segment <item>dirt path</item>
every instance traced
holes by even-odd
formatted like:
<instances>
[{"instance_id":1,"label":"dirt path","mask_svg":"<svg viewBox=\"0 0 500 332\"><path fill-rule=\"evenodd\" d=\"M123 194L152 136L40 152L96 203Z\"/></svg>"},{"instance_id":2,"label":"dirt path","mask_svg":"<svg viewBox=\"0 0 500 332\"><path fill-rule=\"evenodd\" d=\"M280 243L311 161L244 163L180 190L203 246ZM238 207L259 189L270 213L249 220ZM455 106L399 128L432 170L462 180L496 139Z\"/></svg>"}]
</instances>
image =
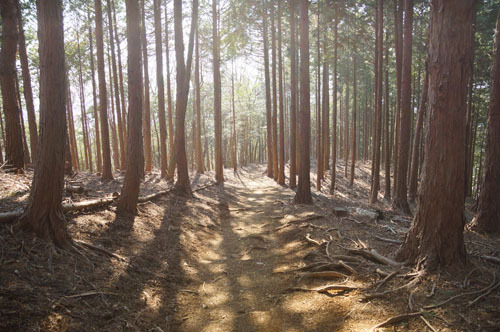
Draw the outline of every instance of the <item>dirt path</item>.
<instances>
[{"instance_id":1,"label":"dirt path","mask_svg":"<svg viewBox=\"0 0 500 332\"><path fill-rule=\"evenodd\" d=\"M186 273L202 275L203 284L189 286L198 293L183 294L178 302L176 320L172 330L177 331L297 331L314 330L320 326L324 330L328 330L324 320L311 319L317 314L317 303L309 305L304 299L298 301L284 301L284 291L293 285L292 275L281 272L297 266L303 256L304 242L291 240L289 234L276 231L283 224L279 221L293 208L290 204L294 193L290 190L277 186L273 180L253 172L239 174L236 181L227 182L224 188L219 191L218 202L218 218L219 228L204 240L197 262L194 266L186 266ZM329 312L331 327L336 326L334 312Z\"/></svg>"}]
</instances>

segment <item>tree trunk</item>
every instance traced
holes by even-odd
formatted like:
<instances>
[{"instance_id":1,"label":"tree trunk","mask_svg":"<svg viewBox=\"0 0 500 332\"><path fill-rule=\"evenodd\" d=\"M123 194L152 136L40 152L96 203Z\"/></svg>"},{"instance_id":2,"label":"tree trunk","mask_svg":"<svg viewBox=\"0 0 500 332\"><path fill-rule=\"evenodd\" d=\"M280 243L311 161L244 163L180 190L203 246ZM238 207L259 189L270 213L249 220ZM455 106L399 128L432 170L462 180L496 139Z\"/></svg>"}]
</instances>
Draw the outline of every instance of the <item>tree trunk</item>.
<instances>
[{"instance_id":1,"label":"tree trunk","mask_svg":"<svg viewBox=\"0 0 500 332\"><path fill-rule=\"evenodd\" d=\"M222 127L221 104L221 87L220 64L220 51L219 46L218 23L218 17L217 0L212 0L212 18L213 56L214 98L214 116L215 138L215 179L218 184L224 182L222 153Z\"/></svg>"},{"instance_id":2,"label":"tree trunk","mask_svg":"<svg viewBox=\"0 0 500 332\"><path fill-rule=\"evenodd\" d=\"M425 75L422 90L419 106L413 147L412 152L410 177L409 182L409 201L414 202L416 197L418 185L418 178L419 156L420 141L424 118L427 105L428 87L429 74L428 69L428 59L426 59L425 66Z\"/></svg>"},{"instance_id":3,"label":"tree trunk","mask_svg":"<svg viewBox=\"0 0 500 332\"><path fill-rule=\"evenodd\" d=\"M355 169L357 142L356 127L357 97L357 93L356 60L356 56L354 56L353 63L353 100L352 123L352 146L351 167L350 180L349 184L352 188L354 181L355 173Z\"/></svg>"},{"instance_id":4,"label":"tree trunk","mask_svg":"<svg viewBox=\"0 0 500 332\"><path fill-rule=\"evenodd\" d=\"M121 107L118 79L118 74L115 55L114 34L112 20L111 9L111 5L110 0L106 0L107 2L108 32L109 30L109 45L111 49L111 61L112 75L113 79L110 78L110 85L113 84L112 90L114 90L115 103L116 109L116 119L118 127L118 137L120 156L120 163L118 168L122 170L126 169L126 154L125 149L123 125ZM113 93L110 97L113 98Z\"/></svg>"},{"instance_id":5,"label":"tree trunk","mask_svg":"<svg viewBox=\"0 0 500 332\"><path fill-rule=\"evenodd\" d=\"M316 82L316 148L317 170L316 187L317 191L321 191L321 182L323 178L323 174L322 149L322 140L321 101L321 62L320 39L320 3L318 0L317 5L317 30L316 49L317 53Z\"/></svg>"},{"instance_id":6,"label":"tree trunk","mask_svg":"<svg viewBox=\"0 0 500 332\"><path fill-rule=\"evenodd\" d=\"M90 65L92 86L93 100L93 111L95 128L96 150L96 155L97 171L102 173L102 165L101 142L101 135L99 127L99 122L97 102L97 98L95 76L94 58L93 51L93 43L91 23L90 12L90 8L87 12L87 17L89 24L89 35Z\"/></svg>"},{"instance_id":7,"label":"tree trunk","mask_svg":"<svg viewBox=\"0 0 500 332\"><path fill-rule=\"evenodd\" d=\"M24 158L25 165L31 164L30 154L29 152L30 150L27 142L26 135L25 125L23 113L21 96L20 91L19 79L16 71L16 94L17 100L19 107L19 112L21 128L22 137Z\"/></svg>"},{"instance_id":8,"label":"tree trunk","mask_svg":"<svg viewBox=\"0 0 500 332\"><path fill-rule=\"evenodd\" d=\"M74 122L72 103L71 91L69 81L67 77L67 82L66 86L67 90L66 105L68 116L69 137L70 141L70 145L72 160L73 170L77 172L80 168L78 154Z\"/></svg>"},{"instance_id":9,"label":"tree trunk","mask_svg":"<svg viewBox=\"0 0 500 332\"><path fill-rule=\"evenodd\" d=\"M82 127L82 131L84 144L84 148L86 164L87 169L93 172L93 166L92 155L89 138L87 121L86 108L84 88L83 80L82 63L81 49L80 44L79 33L77 29L77 42L78 64L78 73L79 81L80 101L81 115Z\"/></svg>"},{"instance_id":10,"label":"tree trunk","mask_svg":"<svg viewBox=\"0 0 500 332\"><path fill-rule=\"evenodd\" d=\"M273 176L274 180L278 180L279 171L278 160L278 134L277 123L278 109L277 86L277 82L276 47L275 15L274 6L274 1L270 2L271 9L270 13L271 21L271 46L272 68L272 98L273 102L272 123L272 145L273 167Z\"/></svg>"},{"instance_id":11,"label":"tree trunk","mask_svg":"<svg viewBox=\"0 0 500 332\"><path fill-rule=\"evenodd\" d=\"M294 189L296 186L297 162L296 164L297 152L296 138L297 134L296 128L297 126L297 75L296 69L297 65L296 50L296 0L291 0L290 3L290 59L291 63L290 76L290 99L291 97L290 104L290 175L289 182L290 188Z\"/></svg>"},{"instance_id":12,"label":"tree trunk","mask_svg":"<svg viewBox=\"0 0 500 332\"><path fill-rule=\"evenodd\" d=\"M123 132L124 142L125 149L127 149L127 117L125 97L124 89L123 76L123 69L121 57L121 50L119 37L117 28L115 4L114 0L111 0L113 19L114 31L114 35L117 48L118 68L119 82L120 88L121 104L121 108L122 112L121 117L123 126L122 127Z\"/></svg>"},{"instance_id":13,"label":"tree trunk","mask_svg":"<svg viewBox=\"0 0 500 332\"><path fill-rule=\"evenodd\" d=\"M60 247L69 247L72 241L67 231L61 204L64 184L65 144L66 122L65 117L66 87L63 28L62 0L42 1L38 3L38 26L40 65L40 141L32 187L26 208L20 222L21 229L35 233L38 237L53 242Z\"/></svg>"},{"instance_id":14,"label":"tree trunk","mask_svg":"<svg viewBox=\"0 0 500 332\"><path fill-rule=\"evenodd\" d=\"M6 125L5 158L9 166L20 172L24 167L24 154L21 125L20 120L20 106L18 103L16 93L16 56L18 43L19 27L17 17L16 0L5 0L0 3L0 12L2 20L2 39L0 55L0 83L2 95L3 108L5 116Z\"/></svg>"},{"instance_id":15,"label":"tree trunk","mask_svg":"<svg viewBox=\"0 0 500 332\"><path fill-rule=\"evenodd\" d=\"M294 201L299 204L312 204L312 199L310 185L310 96L309 55L309 21L308 12L309 0L300 0L300 55L300 117L299 134L300 138L299 145L300 166L299 170L298 189Z\"/></svg>"},{"instance_id":16,"label":"tree trunk","mask_svg":"<svg viewBox=\"0 0 500 332\"><path fill-rule=\"evenodd\" d=\"M19 29L19 56L21 64L23 83L23 88L28 118L28 124L30 136L31 155L34 163L36 158L38 137L37 125L33 100L33 96L28 59L26 48L24 31L23 27L21 10L18 1L16 1Z\"/></svg>"},{"instance_id":17,"label":"tree trunk","mask_svg":"<svg viewBox=\"0 0 500 332\"><path fill-rule=\"evenodd\" d=\"M411 107L411 81L412 45L413 13L413 0L405 0L404 38L403 43L402 69L400 123L400 134L398 150L398 172L397 183L392 205L393 209L398 210L406 214L411 214L407 199L407 177L409 158L409 150L411 135L412 114Z\"/></svg>"},{"instance_id":18,"label":"tree trunk","mask_svg":"<svg viewBox=\"0 0 500 332\"><path fill-rule=\"evenodd\" d=\"M285 131L284 122L285 118L284 113L284 99L283 72L282 47L282 29L281 25L282 11L282 1L278 0L278 13L277 17L278 23L278 64L279 86L279 171L278 176L277 183L281 185L285 185Z\"/></svg>"},{"instance_id":19,"label":"tree trunk","mask_svg":"<svg viewBox=\"0 0 500 332\"><path fill-rule=\"evenodd\" d=\"M263 18L263 36L264 58L265 85L266 105L266 117L267 149L267 165L266 172L268 177L273 178L273 174L274 170L273 165L273 157L272 124L272 107L270 82L269 63L268 40L268 34L267 21L268 17L267 12L267 0L263 0L263 9L264 13Z\"/></svg>"},{"instance_id":20,"label":"tree trunk","mask_svg":"<svg viewBox=\"0 0 500 332\"><path fill-rule=\"evenodd\" d=\"M160 154L161 160L160 165L161 177L165 177L167 172L168 163L167 156L167 131L166 127L165 104L164 90L163 69L162 46L161 9L160 0L154 0L154 11L155 33L156 55L156 77L158 92L158 111L160 135Z\"/></svg>"},{"instance_id":21,"label":"tree trunk","mask_svg":"<svg viewBox=\"0 0 500 332\"><path fill-rule=\"evenodd\" d=\"M173 114L172 94L171 89L171 80L170 65L169 31L168 27L169 25L167 13L167 5L165 5L165 37L166 49L167 83L167 95L168 103L167 101L168 111L168 124L169 146L170 158L169 163L173 163L174 167L170 173L170 165L169 168L169 173L173 174L175 170L175 159L171 156L175 156L174 151L174 137Z\"/></svg>"},{"instance_id":22,"label":"tree trunk","mask_svg":"<svg viewBox=\"0 0 500 332\"><path fill-rule=\"evenodd\" d=\"M389 47L388 32L386 32L385 62L385 94L384 98L385 116L386 129L385 134L385 184L384 197L387 201L391 199L391 137L390 135L391 129L390 118L389 105L390 101L389 96L389 88L390 90L389 81Z\"/></svg>"},{"instance_id":23,"label":"tree trunk","mask_svg":"<svg viewBox=\"0 0 500 332\"><path fill-rule=\"evenodd\" d=\"M129 124L127 148L127 168L121 192L120 198L117 204L117 211L122 212L136 213L136 207L138 199L141 180L144 168L144 158L142 142L142 128L141 124L142 118L142 101L143 93L141 59L141 51L139 47L127 47L128 53L128 93L129 101L128 122ZM140 14L138 1L134 0L126 0L127 43L127 45L140 45Z\"/></svg>"},{"instance_id":24,"label":"tree trunk","mask_svg":"<svg viewBox=\"0 0 500 332\"><path fill-rule=\"evenodd\" d=\"M470 59L472 46L471 34L474 0L458 0L451 2L443 0L433 0L431 6L430 38L429 49L429 113L426 118L425 149L425 159L423 167L422 180L419 192L417 212L404 243L397 253L397 259L410 261L429 269L442 265L465 263L466 255L463 237L464 211L465 125L467 84L470 73L470 67L466 65Z\"/></svg>"},{"instance_id":25,"label":"tree trunk","mask_svg":"<svg viewBox=\"0 0 500 332\"><path fill-rule=\"evenodd\" d=\"M145 0L141 0L141 5L141 39L140 39L142 51L143 79L143 94L142 103L143 101L142 110L142 117L143 139L144 148L145 168L145 172L150 172L153 167L152 147L151 128L151 120L150 97L149 63L148 58L148 44L146 36L147 34L147 26L145 18ZM156 30L155 32L155 38L156 36Z\"/></svg>"},{"instance_id":26,"label":"tree trunk","mask_svg":"<svg viewBox=\"0 0 500 332\"><path fill-rule=\"evenodd\" d=\"M500 10L497 19L497 24L495 32L494 54L490 78L490 99L488 113L484 170L484 176L478 202L478 212L472 223L472 229L490 232L500 232L500 210L498 206L500 195L500 147L498 143L500 139Z\"/></svg>"},{"instance_id":27,"label":"tree trunk","mask_svg":"<svg viewBox=\"0 0 500 332\"><path fill-rule=\"evenodd\" d=\"M104 66L104 57L103 34L102 13L101 0L95 0L96 39L98 72L100 113L100 121L102 144L102 157L103 161L102 180L109 180L113 179L111 164L111 155L109 137L108 115L107 106L107 94L105 77Z\"/></svg>"},{"instance_id":28,"label":"tree trunk","mask_svg":"<svg viewBox=\"0 0 500 332\"><path fill-rule=\"evenodd\" d=\"M332 146L332 160L330 194L334 195L336 180L336 170L337 148L337 59L338 37L338 8L339 7L335 6L334 40L333 71L333 89L332 94L333 108L333 112L332 116L333 120L332 127L332 135L333 139Z\"/></svg>"},{"instance_id":29,"label":"tree trunk","mask_svg":"<svg viewBox=\"0 0 500 332\"><path fill-rule=\"evenodd\" d=\"M382 70L383 48L383 0L377 0L376 21L376 32L375 67L375 99L374 103L375 109L373 120L374 125L372 159L372 171L370 201L370 205L378 201L378 194L380 187L380 161L381 159L380 154L382 127L382 85L383 79Z\"/></svg>"},{"instance_id":30,"label":"tree trunk","mask_svg":"<svg viewBox=\"0 0 500 332\"><path fill-rule=\"evenodd\" d=\"M394 0L393 3L395 43L396 80L396 108L394 120L394 144L393 155L394 185L393 191L396 192L398 173L399 155L400 129L401 99L401 87L402 65L402 52L401 50L403 42L402 30L403 18L403 7L402 0Z\"/></svg>"},{"instance_id":31,"label":"tree trunk","mask_svg":"<svg viewBox=\"0 0 500 332\"><path fill-rule=\"evenodd\" d=\"M200 81L200 63L199 40L199 29L197 25L196 34L196 38L195 69L195 97L196 119L196 130L195 137L196 157L197 173L202 174L204 173L203 153L202 149L201 132L201 104ZM233 118L234 116L234 88L233 90Z\"/></svg>"},{"instance_id":32,"label":"tree trunk","mask_svg":"<svg viewBox=\"0 0 500 332\"><path fill-rule=\"evenodd\" d=\"M177 169L177 181L175 185L176 189L179 194L190 196L192 195L190 184L185 146L185 118L188 99L190 78L194 44L194 36L198 20L198 0L193 0L191 28L189 36L187 59L187 63L185 63L184 56L183 27L182 29L182 0L174 0L174 17L175 43L177 70L176 81L176 120L175 141L174 141Z\"/></svg>"}]
</instances>

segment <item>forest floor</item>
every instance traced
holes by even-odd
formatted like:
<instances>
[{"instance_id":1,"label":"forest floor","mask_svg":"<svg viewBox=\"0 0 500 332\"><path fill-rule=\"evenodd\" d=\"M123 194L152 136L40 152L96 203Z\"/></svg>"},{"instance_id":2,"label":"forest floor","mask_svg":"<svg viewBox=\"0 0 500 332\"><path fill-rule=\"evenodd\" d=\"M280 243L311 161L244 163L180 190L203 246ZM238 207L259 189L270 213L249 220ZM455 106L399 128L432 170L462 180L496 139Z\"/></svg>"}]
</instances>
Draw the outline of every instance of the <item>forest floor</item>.
<instances>
[{"instance_id":1,"label":"forest floor","mask_svg":"<svg viewBox=\"0 0 500 332\"><path fill-rule=\"evenodd\" d=\"M368 257L371 249L386 257L392 257L410 226L411 218L394 213L383 199L374 206L368 205L370 164L359 162L354 186L349 188L341 161L337 169L337 193L333 196L328 194L329 182L325 181L322 192L313 190L314 206L292 205L294 192L266 177L264 166L256 165L241 168L237 173L225 169L226 181L223 186L208 186L212 181L213 173L192 176L193 188L201 188L189 199L169 194L139 205L138 216L116 214L114 205L68 214L68 228L76 243L91 244L106 251L81 246L78 251L59 250L28 235L15 232L15 224L0 224L0 331L291 331L368 331L388 318L409 313L418 313L375 331L498 331L500 324L500 265L483 260L481 255L498 256L500 252L500 238L466 231L465 236L469 262L465 269L449 269L425 275L387 260L384 265ZM11 175L0 173L0 212L22 207L28 197L31 175ZM83 195L65 195L66 202L107 196L119 190L122 177L103 185L95 175L81 173L69 180L87 188ZM168 189L171 185L154 173L146 177L141 195ZM424 309L429 305L438 304L459 294L464 294L436 308ZM329 290L319 288L332 284Z\"/></svg>"}]
</instances>

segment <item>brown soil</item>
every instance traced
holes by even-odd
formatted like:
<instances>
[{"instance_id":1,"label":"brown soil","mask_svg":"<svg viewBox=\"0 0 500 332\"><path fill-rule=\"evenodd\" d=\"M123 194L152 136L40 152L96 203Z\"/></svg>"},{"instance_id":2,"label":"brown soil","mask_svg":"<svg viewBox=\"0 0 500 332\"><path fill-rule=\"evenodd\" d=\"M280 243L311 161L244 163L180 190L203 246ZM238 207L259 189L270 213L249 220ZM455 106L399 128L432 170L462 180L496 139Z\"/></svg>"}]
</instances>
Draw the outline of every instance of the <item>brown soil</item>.
<instances>
[{"instance_id":1,"label":"brown soil","mask_svg":"<svg viewBox=\"0 0 500 332\"><path fill-rule=\"evenodd\" d=\"M0 331L336 331L368 331L374 326L392 316L417 311L424 306L440 302L454 295L479 290L500 279L499 266L479 259L481 255L499 256L500 244L499 237L466 232L465 237L471 263L463 269L451 269L415 278L410 267L402 267L397 276L379 288L378 292L394 289L415 280L415 285L363 302L363 297L374 292L376 285L382 278L375 269L391 272L400 269L374 262L348 251L365 245L390 258L398 247L398 243L384 242L381 238L401 242L410 225L410 219L392 212L388 203L382 201L375 206L368 206L369 180L369 164L360 163L354 187L349 188L340 163L337 170L338 190L335 196L327 195L329 183L324 184L324 192L313 191L315 204L311 206L292 205L293 191L267 178L262 166L250 166L235 173L226 169L226 184L199 190L192 199L168 195L140 205L138 216L116 215L114 207L82 212L69 216L68 226L73 239L96 245L114 253L115 258L95 250L61 251L28 235L17 233L13 224L0 225ZM468 308L467 304L482 293L461 297L422 315L438 331L497 331L500 324L499 294L498 288ZM23 205L29 189L29 176L2 175L1 210L5 211ZM72 200L83 200L93 196L103 196L119 190L120 180L104 184L92 175L81 174L78 179L89 191L83 196L73 196ZM346 277L315 278L297 269L319 262L339 263L335 255L351 256L353 260L344 260L348 268L337 265L315 269L342 272ZM430 331L422 318L413 317L385 329L389 331ZM146 179L143 194L165 189L171 186L153 173ZM330 284L357 287L351 291L312 292L302 290ZM210 183L212 174L193 177L193 188ZM345 207L350 211L347 217L338 217L332 214L332 207ZM379 219L372 219L359 209L380 210Z\"/></svg>"}]
</instances>

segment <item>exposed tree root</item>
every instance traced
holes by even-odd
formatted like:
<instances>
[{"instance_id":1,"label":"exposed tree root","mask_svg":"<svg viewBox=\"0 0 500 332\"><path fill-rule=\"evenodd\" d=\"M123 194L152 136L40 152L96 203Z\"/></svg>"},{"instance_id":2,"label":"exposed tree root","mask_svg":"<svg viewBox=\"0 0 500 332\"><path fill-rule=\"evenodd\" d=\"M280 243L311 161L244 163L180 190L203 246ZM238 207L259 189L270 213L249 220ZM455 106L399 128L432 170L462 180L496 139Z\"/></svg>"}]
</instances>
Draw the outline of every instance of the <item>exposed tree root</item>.
<instances>
[{"instance_id":1,"label":"exposed tree root","mask_svg":"<svg viewBox=\"0 0 500 332\"><path fill-rule=\"evenodd\" d=\"M390 318L385 321L378 324L371 328L370 331L374 331L375 329L394 325L401 322L413 317L422 315L427 312L421 311L420 312L416 312L405 314L394 316Z\"/></svg>"},{"instance_id":2,"label":"exposed tree root","mask_svg":"<svg viewBox=\"0 0 500 332\"><path fill-rule=\"evenodd\" d=\"M383 264L398 267L402 266L402 264L386 257L380 254L375 250L373 249L369 250L363 249L347 249L349 253L362 256L366 258L370 259Z\"/></svg>"},{"instance_id":3,"label":"exposed tree root","mask_svg":"<svg viewBox=\"0 0 500 332\"><path fill-rule=\"evenodd\" d=\"M111 252L105 249L80 240L75 240L75 243L79 244L85 247L99 252L106 255L117 259L123 261L127 261L125 258L117 254Z\"/></svg>"},{"instance_id":4,"label":"exposed tree root","mask_svg":"<svg viewBox=\"0 0 500 332\"><path fill-rule=\"evenodd\" d=\"M320 271L316 272L306 272L301 274L302 279L303 278L347 278L348 276L340 272L334 271Z\"/></svg>"},{"instance_id":5,"label":"exposed tree root","mask_svg":"<svg viewBox=\"0 0 500 332\"><path fill-rule=\"evenodd\" d=\"M343 285L338 285L332 284L334 285L329 285L313 288L293 287L287 289L287 290L294 291L309 291L321 293L326 292L330 290L345 291L351 291L356 290L359 288L358 287Z\"/></svg>"}]
</instances>

